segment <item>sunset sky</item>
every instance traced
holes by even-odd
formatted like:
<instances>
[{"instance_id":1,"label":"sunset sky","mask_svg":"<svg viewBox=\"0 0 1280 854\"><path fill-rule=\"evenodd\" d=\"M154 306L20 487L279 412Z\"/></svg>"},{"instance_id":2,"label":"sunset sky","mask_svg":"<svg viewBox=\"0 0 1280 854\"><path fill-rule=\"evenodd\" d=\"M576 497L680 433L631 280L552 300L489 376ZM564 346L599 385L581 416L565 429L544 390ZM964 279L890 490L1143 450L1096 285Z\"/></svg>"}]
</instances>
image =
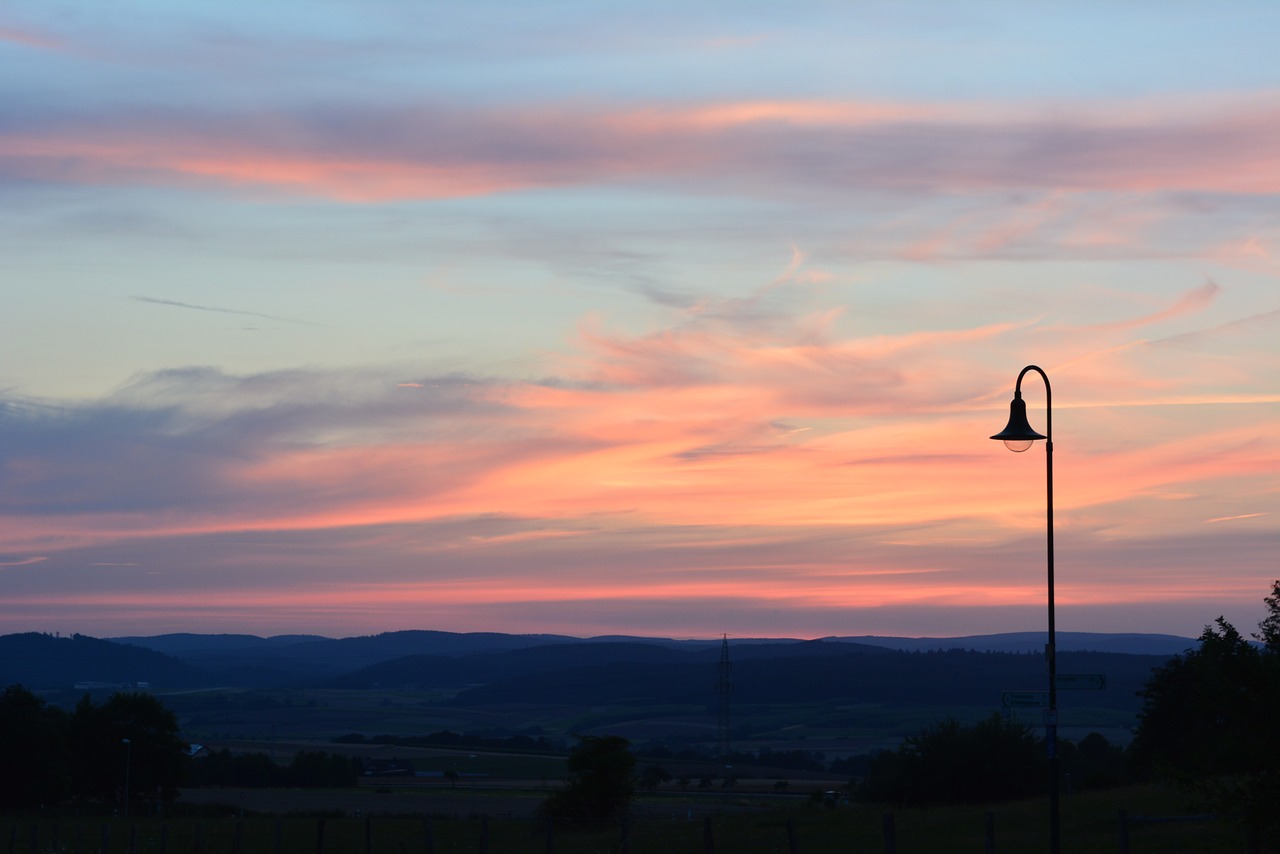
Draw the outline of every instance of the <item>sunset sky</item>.
<instances>
[{"instance_id":1,"label":"sunset sky","mask_svg":"<svg viewBox=\"0 0 1280 854\"><path fill-rule=\"evenodd\" d=\"M6 0L0 15L0 630L115 636L182 631L354 635L404 629L719 637L865 635L949 636L1045 628L1045 457L1043 445L1018 455L987 439L1004 426L1017 372L1034 362L1053 383L1058 630L1196 634L1219 614L1253 632L1280 566L1280 10L1276 2L493 2L71 2ZM1034 373L1022 385L1032 424L1044 431L1045 386Z\"/></svg>"}]
</instances>

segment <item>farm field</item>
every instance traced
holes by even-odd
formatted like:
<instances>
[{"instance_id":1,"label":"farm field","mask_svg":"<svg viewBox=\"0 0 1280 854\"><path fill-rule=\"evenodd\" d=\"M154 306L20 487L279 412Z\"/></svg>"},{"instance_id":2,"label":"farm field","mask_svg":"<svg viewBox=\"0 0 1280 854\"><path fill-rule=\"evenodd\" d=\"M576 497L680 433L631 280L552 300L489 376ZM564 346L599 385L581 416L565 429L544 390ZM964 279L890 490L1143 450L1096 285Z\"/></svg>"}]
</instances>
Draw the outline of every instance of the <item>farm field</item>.
<instances>
[{"instance_id":1,"label":"farm field","mask_svg":"<svg viewBox=\"0 0 1280 854\"><path fill-rule=\"evenodd\" d=\"M640 703L598 705L585 709L579 706L520 703L468 706L445 702L437 693L406 690L345 690L296 688L248 691L222 690L159 696L177 713L184 739L216 747L252 742L255 750L275 755L277 744L309 743L308 749L339 750L331 740L352 732L399 737L422 736L437 731L524 733L547 737L566 750L578 735L622 735L639 748L649 742L711 746L715 737L715 714L709 707L647 705ZM780 700L772 703L740 704L734 708L735 750L803 750L823 753L829 758L894 748L902 739L943 718L951 717L970 725L1000 710L998 695L990 705L959 706L940 696L937 703L823 703ZM1120 746L1130 739L1135 713L1120 709L1063 703L1061 734L1075 741L1096 731ZM1017 711L1032 727L1038 724L1036 713ZM385 748L367 743L356 756Z\"/></svg>"},{"instance_id":2,"label":"farm field","mask_svg":"<svg viewBox=\"0 0 1280 854\"><path fill-rule=\"evenodd\" d=\"M188 803L167 817L4 817L0 829L12 851L123 852L131 851L202 852L388 854L411 851L457 852L596 854L627 851L631 854L704 854L708 852L791 852L805 854L885 850L886 825L890 823L898 854L935 854L940 851L983 851L989 827L1001 854L1041 854L1046 846L1045 806L1039 799L983 806L892 810L856 804L827 808L804 796L748 796L741 793L673 793L639 799L626 829L553 832L549 850L546 827L507 808L517 800L537 801L538 793L487 789L378 792L362 789L332 792L273 791L251 805L237 805L238 791L226 790L224 807ZM1227 821L1197 818L1181 795L1161 787L1140 787L1071 796L1063 800L1063 854L1095 854L1120 850L1120 809L1129 814L1129 851L1135 854L1231 854L1245 850L1245 840ZM386 811L366 812L365 803L386 803Z\"/></svg>"}]
</instances>

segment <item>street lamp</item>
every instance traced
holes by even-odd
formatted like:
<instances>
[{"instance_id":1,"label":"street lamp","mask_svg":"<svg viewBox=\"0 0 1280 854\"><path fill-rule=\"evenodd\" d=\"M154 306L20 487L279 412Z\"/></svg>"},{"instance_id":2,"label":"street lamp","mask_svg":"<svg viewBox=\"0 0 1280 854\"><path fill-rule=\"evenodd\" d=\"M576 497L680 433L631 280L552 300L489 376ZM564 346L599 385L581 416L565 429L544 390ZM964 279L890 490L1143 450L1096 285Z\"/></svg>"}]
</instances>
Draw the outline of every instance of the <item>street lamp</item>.
<instances>
[{"instance_id":1,"label":"street lamp","mask_svg":"<svg viewBox=\"0 0 1280 854\"><path fill-rule=\"evenodd\" d=\"M1049 764L1050 786L1050 853L1056 854L1060 852L1059 793L1057 736L1057 700L1054 579L1053 468L1051 393L1049 379L1043 370L1035 365L1027 365L1018 375L1008 423L1004 430L990 438L1003 441L1010 450L1020 453L1028 449L1036 440L1045 440L1046 455L1047 525L1047 573L1048 639L1046 647L1046 657L1048 668L1048 707L1045 714L1046 741ZM1038 373L1044 382L1046 397L1046 434L1042 435L1032 428L1027 420L1026 405L1021 396L1021 385L1023 378L1030 370Z\"/></svg>"}]
</instances>

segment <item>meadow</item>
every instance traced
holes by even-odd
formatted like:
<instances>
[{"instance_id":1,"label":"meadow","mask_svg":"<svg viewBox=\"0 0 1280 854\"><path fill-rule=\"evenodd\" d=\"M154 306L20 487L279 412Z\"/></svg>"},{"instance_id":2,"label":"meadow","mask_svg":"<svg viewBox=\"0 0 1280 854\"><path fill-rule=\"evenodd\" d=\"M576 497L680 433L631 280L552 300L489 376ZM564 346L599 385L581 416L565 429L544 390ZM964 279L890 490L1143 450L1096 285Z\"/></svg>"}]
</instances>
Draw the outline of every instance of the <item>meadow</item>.
<instances>
[{"instance_id":1,"label":"meadow","mask_svg":"<svg viewBox=\"0 0 1280 854\"><path fill-rule=\"evenodd\" d=\"M1041 799L980 806L897 809L846 803L830 808L804 793L776 794L669 792L638 798L626 827L590 831L548 830L534 818L514 814L510 805L521 798L534 805L546 793L472 787L465 790L441 788L331 792L273 791L247 809L234 791L225 791L222 805L179 805L167 816L100 817L72 815L4 818L0 840L12 852L157 852L161 854L322 854L402 854L409 851L436 854L702 854L709 852L807 854L893 851L897 854L998 851L1002 854L1039 854L1047 848L1046 808ZM1195 806L1175 791L1158 785L1069 795L1062 802L1062 847L1064 854L1123 852L1138 854L1233 854L1247 849L1243 835L1228 821L1197 815ZM371 813L359 807L371 798L382 798L380 811ZM1121 809L1128 815L1127 849L1121 839Z\"/></svg>"}]
</instances>

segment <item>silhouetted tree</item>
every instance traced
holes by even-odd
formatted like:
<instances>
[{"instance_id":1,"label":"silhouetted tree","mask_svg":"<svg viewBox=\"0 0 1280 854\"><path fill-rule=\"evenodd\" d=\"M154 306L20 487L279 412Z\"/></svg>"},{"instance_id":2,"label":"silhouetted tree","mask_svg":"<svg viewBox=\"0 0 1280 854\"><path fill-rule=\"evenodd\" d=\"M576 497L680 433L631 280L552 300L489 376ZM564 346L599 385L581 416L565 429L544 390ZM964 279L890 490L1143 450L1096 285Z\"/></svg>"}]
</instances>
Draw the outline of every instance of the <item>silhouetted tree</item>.
<instances>
[{"instance_id":1,"label":"silhouetted tree","mask_svg":"<svg viewBox=\"0 0 1280 854\"><path fill-rule=\"evenodd\" d=\"M920 734L907 738L897 750L885 752L872 757L862 793L867 800L907 805L946 803L976 803L1023 797L1043 790L1047 773L1047 762L1043 746L1026 725L995 715L970 727L963 726L954 719L945 720L924 729Z\"/></svg>"},{"instance_id":2,"label":"silhouetted tree","mask_svg":"<svg viewBox=\"0 0 1280 854\"><path fill-rule=\"evenodd\" d=\"M54 805L64 800L70 791L71 773L67 743L68 718L63 711L50 705L20 685L11 685L0 696L0 749L4 770L0 775L0 811Z\"/></svg>"},{"instance_id":3,"label":"silhouetted tree","mask_svg":"<svg viewBox=\"0 0 1280 854\"><path fill-rule=\"evenodd\" d=\"M1101 733L1092 732L1078 743L1060 741L1063 770L1071 776L1071 788L1079 791L1108 788L1124 784L1130 779L1128 755L1124 749L1111 744Z\"/></svg>"},{"instance_id":4,"label":"silhouetted tree","mask_svg":"<svg viewBox=\"0 0 1280 854\"><path fill-rule=\"evenodd\" d=\"M323 751L302 751L294 755L288 766L280 766L266 754L261 752L233 754L227 749L213 751L189 764L188 783L194 787L231 786L253 788L279 787L320 788L342 788L356 785L360 772L359 760Z\"/></svg>"},{"instance_id":5,"label":"silhouetted tree","mask_svg":"<svg viewBox=\"0 0 1280 854\"><path fill-rule=\"evenodd\" d=\"M673 779L671 774L663 767L655 765L648 765L641 774L640 781L640 786L649 792L653 792L660 784L671 781Z\"/></svg>"},{"instance_id":6,"label":"silhouetted tree","mask_svg":"<svg viewBox=\"0 0 1280 854\"><path fill-rule=\"evenodd\" d=\"M551 795L543 804L543 812L559 826L574 826L610 824L619 821L625 814L633 798L635 785L632 775L635 764L627 739L617 736L580 736L568 759L570 780L567 786Z\"/></svg>"},{"instance_id":7,"label":"silhouetted tree","mask_svg":"<svg viewBox=\"0 0 1280 854\"><path fill-rule=\"evenodd\" d=\"M1269 614L1260 624L1261 649L1249 642L1221 616L1200 635L1198 648L1176 657L1156 670L1140 694L1144 702L1133 747L1134 755L1144 766L1203 796L1213 809L1236 816L1254 835L1280 831L1280 817L1274 807L1280 800L1280 581L1266 600Z\"/></svg>"},{"instance_id":8,"label":"silhouetted tree","mask_svg":"<svg viewBox=\"0 0 1280 854\"><path fill-rule=\"evenodd\" d=\"M1261 641L1268 652L1280 654L1280 580L1275 580L1273 584L1271 595L1263 599L1268 611L1267 615L1259 624L1259 632L1254 637Z\"/></svg>"},{"instance_id":9,"label":"silhouetted tree","mask_svg":"<svg viewBox=\"0 0 1280 854\"><path fill-rule=\"evenodd\" d=\"M1159 769L1205 776L1218 771L1233 771L1248 768L1256 757L1252 740L1261 673L1259 652L1224 618L1219 617L1214 628L1207 625L1199 639L1199 648L1174 658L1156 671L1140 693L1144 700L1134 744L1135 754Z\"/></svg>"},{"instance_id":10,"label":"silhouetted tree","mask_svg":"<svg viewBox=\"0 0 1280 854\"><path fill-rule=\"evenodd\" d=\"M190 763L187 779L190 785L197 787L230 786L249 788L260 788L285 785L283 770L266 754L261 752L233 754L229 749L213 750Z\"/></svg>"},{"instance_id":11,"label":"silhouetted tree","mask_svg":"<svg viewBox=\"0 0 1280 854\"><path fill-rule=\"evenodd\" d=\"M175 715L152 695L144 693L115 693L99 706L87 695L78 703L70 719L76 792L88 798L121 802L127 775L129 800L158 800L167 802L176 797L187 759L186 744L180 739Z\"/></svg>"}]
</instances>

